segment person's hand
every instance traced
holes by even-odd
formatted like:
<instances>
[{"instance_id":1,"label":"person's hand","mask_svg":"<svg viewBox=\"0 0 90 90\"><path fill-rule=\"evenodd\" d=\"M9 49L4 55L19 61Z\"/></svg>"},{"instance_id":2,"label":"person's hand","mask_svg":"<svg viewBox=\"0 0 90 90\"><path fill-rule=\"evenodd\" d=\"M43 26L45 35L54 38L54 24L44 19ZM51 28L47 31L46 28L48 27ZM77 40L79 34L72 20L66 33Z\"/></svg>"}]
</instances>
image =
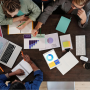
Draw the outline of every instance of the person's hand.
<instances>
[{"instance_id":1,"label":"person's hand","mask_svg":"<svg viewBox=\"0 0 90 90\"><path fill-rule=\"evenodd\" d=\"M24 71L21 69L19 69L14 72L15 74L16 75L21 75L19 76L24 75Z\"/></svg>"},{"instance_id":2,"label":"person's hand","mask_svg":"<svg viewBox=\"0 0 90 90\"><path fill-rule=\"evenodd\" d=\"M36 37L38 33L39 32L35 29L33 29L31 33L34 37Z\"/></svg>"},{"instance_id":3,"label":"person's hand","mask_svg":"<svg viewBox=\"0 0 90 90\"><path fill-rule=\"evenodd\" d=\"M25 61L31 64L32 62L29 56L28 55L23 55L25 56L22 56L24 60L25 58Z\"/></svg>"},{"instance_id":4,"label":"person's hand","mask_svg":"<svg viewBox=\"0 0 90 90\"><path fill-rule=\"evenodd\" d=\"M86 22L87 17L86 16L85 10L83 9L80 10L79 9L77 15L84 21Z\"/></svg>"},{"instance_id":5,"label":"person's hand","mask_svg":"<svg viewBox=\"0 0 90 90\"><path fill-rule=\"evenodd\" d=\"M26 21L30 18L24 15L23 15L18 17L19 19L19 21Z\"/></svg>"},{"instance_id":6,"label":"person's hand","mask_svg":"<svg viewBox=\"0 0 90 90\"><path fill-rule=\"evenodd\" d=\"M24 24L20 23L18 26L20 27L16 27L20 30L21 30L25 28L27 24L25 22ZM21 26L19 26L20 24ZM21 24L22 24L23 25L21 25Z\"/></svg>"}]
</instances>

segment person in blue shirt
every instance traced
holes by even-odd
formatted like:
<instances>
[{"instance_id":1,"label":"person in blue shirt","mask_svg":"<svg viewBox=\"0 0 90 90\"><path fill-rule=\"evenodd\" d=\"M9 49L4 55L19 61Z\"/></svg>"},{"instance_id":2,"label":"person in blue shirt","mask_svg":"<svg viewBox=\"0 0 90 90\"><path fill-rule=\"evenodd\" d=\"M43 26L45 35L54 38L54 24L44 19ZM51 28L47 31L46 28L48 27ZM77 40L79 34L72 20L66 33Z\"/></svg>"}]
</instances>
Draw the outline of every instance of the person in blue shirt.
<instances>
[{"instance_id":1,"label":"person in blue shirt","mask_svg":"<svg viewBox=\"0 0 90 90\"><path fill-rule=\"evenodd\" d=\"M24 57L23 57L31 66L34 72L35 80L34 78L33 82L29 82L31 81L24 83L23 83L20 81L16 80L14 81L10 84L8 84L8 87L5 83L8 79L9 78L12 76L17 75L23 75L24 73L24 71L20 69L19 69L14 72L9 73L5 74L1 74L0 77L0 90L39 90L40 85L43 80L43 72L31 61L29 56L28 55L24 55Z\"/></svg>"}]
</instances>

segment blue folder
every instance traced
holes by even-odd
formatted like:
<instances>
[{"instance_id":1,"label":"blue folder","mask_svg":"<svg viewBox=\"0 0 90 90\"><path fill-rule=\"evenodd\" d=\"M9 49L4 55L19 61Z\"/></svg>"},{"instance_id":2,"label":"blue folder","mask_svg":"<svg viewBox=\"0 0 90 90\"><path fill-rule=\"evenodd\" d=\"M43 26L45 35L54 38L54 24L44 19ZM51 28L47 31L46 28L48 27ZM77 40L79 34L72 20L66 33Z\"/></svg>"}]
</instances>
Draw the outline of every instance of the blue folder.
<instances>
[{"instance_id":1,"label":"blue folder","mask_svg":"<svg viewBox=\"0 0 90 90\"><path fill-rule=\"evenodd\" d=\"M61 17L57 26L56 29L57 30L63 33L65 33L71 21L72 20L65 17L61 16Z\"/></svg>"}]
</instances>

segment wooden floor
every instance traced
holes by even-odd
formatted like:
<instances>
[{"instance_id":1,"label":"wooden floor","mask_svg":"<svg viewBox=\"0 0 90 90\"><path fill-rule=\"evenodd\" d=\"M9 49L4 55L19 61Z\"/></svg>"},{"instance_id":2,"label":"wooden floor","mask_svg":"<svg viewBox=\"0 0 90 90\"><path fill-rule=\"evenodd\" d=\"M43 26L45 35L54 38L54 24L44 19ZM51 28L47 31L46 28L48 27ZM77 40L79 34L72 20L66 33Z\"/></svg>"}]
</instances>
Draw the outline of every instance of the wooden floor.
<instances>
[{"instance_id":1,"label":"wooden floor","mask_svg":"<svg viewBox=\"0 0 90 90\"><path fill-rule=\"evenodd\" d=\"M75 82L75 90L90 90L90 82ZM47 87L47 82L42 82L42 83L39 90L48 90Z\"/></svg>"}]
</instances>

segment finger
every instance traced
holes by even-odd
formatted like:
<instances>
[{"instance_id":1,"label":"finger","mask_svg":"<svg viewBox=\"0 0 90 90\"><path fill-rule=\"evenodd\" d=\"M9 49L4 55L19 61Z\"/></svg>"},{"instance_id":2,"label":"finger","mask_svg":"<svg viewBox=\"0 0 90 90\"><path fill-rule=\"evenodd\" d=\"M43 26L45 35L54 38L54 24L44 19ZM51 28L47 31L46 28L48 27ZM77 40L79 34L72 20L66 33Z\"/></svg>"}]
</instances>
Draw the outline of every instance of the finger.
<instances>
[{"instance_id":1,"label":"finger","mask_svg":"<svg viewBox=\"0 0 90 90\"><path fill-rule=\"evenodd\" d=\"M80 14L76 14L79 16L80 16Z\"/></svg>"},{"instance_id":2,"label":"finger","mask_svg":"<svg viewBox=\"0 0 90 90\"><path fill-rule=\"evenodd\" d=\"M78 10L78 13L82 13L82 11L80 10Z\"/></svg>"}]
</instances>

